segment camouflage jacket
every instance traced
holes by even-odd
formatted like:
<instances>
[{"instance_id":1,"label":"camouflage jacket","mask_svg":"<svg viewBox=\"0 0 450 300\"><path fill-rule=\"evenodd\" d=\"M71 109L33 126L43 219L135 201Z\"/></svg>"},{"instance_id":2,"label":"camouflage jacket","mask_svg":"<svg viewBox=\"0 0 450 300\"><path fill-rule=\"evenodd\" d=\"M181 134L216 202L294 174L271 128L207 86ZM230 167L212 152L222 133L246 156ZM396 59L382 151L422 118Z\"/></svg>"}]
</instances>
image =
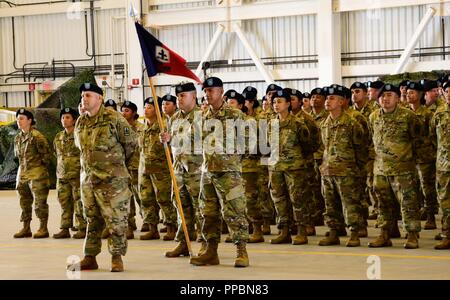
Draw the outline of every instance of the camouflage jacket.
<instances>
[{"instance_id":1,"label":"camouflage jacket","mask_svg":"<svg viewBox=\"0 0 450 300\"><path fill-rule=\"evenodd\" d=\"M437 148L436 169L438 171L446 172L450 172L450 111L450 105L446 105L439 108L434 115L431 120L430 125L430 129L431 139L435 144Z\"/></svg>"},{"instance_id":2,"label":"camouflage jacket","mask_svg":"<svg viewBox=\"0 0 450 300\"><path fill-rule=\"evenodd\" d=\"M290 114L289 114L285 120L279 122L279 141L278 145L270 145L277 147L272 151L278 151L278 160L271 164L269 164L269 170L274 171L284 171L302 169L306 168L310 165L307 158L312 152L310 133L307 126L304 121ZM269 130L273 130L271 126ZM279 120L278 115L277 118Z\"/></svg>"},{"instance_id":3,"label":"camouflage jacket","mask_svg":"<svg viewBox=\"0 0 450 300\"><path fill-rule=\"evenodd\" d=\"M164 146L160 141L160 128L158 122L155 120L151 125L147 119L144 128L139 137L140 158L140 162L139 173L145 174L169 172L168 167Z\"/></svg>"},{"instance_id":4,"label":"camouflage jacket","mask_svg":"<svg viewBox=\"0 0 450 300\"><path fill-rule=\"evenodd\" d=\"M80 161L80 150L76 147L75 143L74 132L68 133L64 130L56 134L53 144L54 148L57 158L57 163L56 174L57 178L62 179L71 179L80 178L80 170L81 166Z\"/></svg>"},{"instance_id":5,"label":"camouflage jacket","mask_svg":"<svg viewBox=\"0 0 450 300\"><path fill-rule=\"evenodd\" d=\"M382 109L378 109L370 115L369 124L372 134L375 153L374 171L374 175L394 176L415 173L416 157L416 146L420 141L422 137L420 122L416 115L410 110L397 106L393 112L389 113L384 113Z\"/></svg>"},{"instance_id":6,"label":"camouflage jacket","mask_svg":"<svg viewBox=\"0 0 450 300\"><path fill-rule=\"evenodd\" d=\"M246 173L253 172L258 172L260 165L260 156L258 150L258 136L259 132L258 123L260 117L258 113L254 116L245 115L244 120L250 125L254 128L252 130L248 127L245 127L245 141L240 141L239 143L245 142L244 147L245 153L242 157L242 172Z\"/></svg>"},{"instance_id":7,"label":"camouflage jacket","mask_svg":"<svg viewBox=\"0 0 450 300\"><path fill-rule=\"evenodd\" d=\"M203 155L204 157L202 170L210 172L228 172L233 171L242 172L241 155L237 154L237 140L236 127L234 130L234 136L230 139L233 144L233 149L228 149L231 151L227 151L227 123L232 123L240 120L244 120L244 115L240 110L232 108L224 102L218 111L214 112L211 106L204 112L203 149ZM218 121L222 127L222 132L215 132L216 130L215 125L219 125Z\"/></svg>"},{"instance_id":8,"label":"camouflage jacket","mask_svg":"<svg viewBox=\"0 0 450 300\"><path fill-rule=\"evenodd\" d=\"M136 135L122 115L114 110L107 109L102 105L96 116L90 117L86 114L79 117L76 123L74 133L76 146L81 150L81 182L88 181L93 182L109 180L114 177L119 178L125 178L130 177L127 167L136 149Z\"/></svg>"},{"instance_id":9,"label":"camouflage jacket","mask_svg":"<svg viewBox=\"0 0 450 300\"><path fill-rule=\"evenodd\" d=\"M128 166L129 171L134 172L132 171L136 172L139 168L140 152L139 144L140 143L136 142L136 148ZM135 135L138 140L139 137L144 129L144 124L138 121L136 121L133 126L131 126L132 129L136 135Z\"/></svg>"},{"instance_id":10,"label":"camouflage jacket","mask_svg":"<svg viewBox=\"0 0 450 300\"><path fill-rule=\"evenodd\" d=\"M427 107L431 112L435 113L437 110L437 109L441 107L445 107L445 100L440 97L438 97L438 98L435 103L434 103Z\"/></svg>"},{"instance_id":11,"label":"camouflage jacket","mask_svg":"<svg viewBox=\"0 0 450 300\"><path fill-rule=\"evenodd\" d=\"M425 163L434 163L436 160L436 149L430 137L430 123L432 116L433 118L433 113L427 108L423 105L419 105L421 106L415 111L411 109L416 115L419 119L420 123L422 127L423 136L419 144L416 145L416 149L417 155L416 161L418 164Z\"/></svg>"},{"instance_id":12,"label":"camouflage jacket","mask_svg":"<svg viewBox=\"0 0 450 300\"><path fill-rule=\"evenodd\" d=\"M311 114L316 124L319 129L321 127L321 123L325 121L329 113L324 109L320 112L321 113L316 114L312 111L311 110ZM315 152L314 153L314 159L317 160L321 160L323 156L323 150L324 152L323 144L321 144L320 148Z\"/></svg>"},{"instance_id":13,"label":"camouflage jacket","mask_svg":"<svg viewBox=\"0 0 450 300\"><path fill-rule=\"evenodd\" d=\"M317 125L312 116L308 113L302 110L301 110L296 114L294 116L300 119L305 123L308 128L310 134L311 144L311 152L308 158L312 160L311 163L313 164L313 157L314 152L318 151L322 146L323 149L320 133L320 129Z\"/></svg>"},{"instance_id":14,"label":"camouflage jacket","mask_svg":"<svg viewBox=\"0 0 450 300\"><path fill-rule=\"evenodd\" d=\"M364 106L360 109L358 109L354 104L352 107L353 110L358 111L368 120L371 113L380 107L378 105L375 101L372 101L367 99L367 100Z\"/></svg>"},{"instance_id":15,"label":"camouflage jacket","mask_svg":"<svg viewBox=\"0 0 450 300\"><path fill-rule=\"evenodd\" d=\"M29 180L44 179L49 177L48 167L51 160L51 154L49 145L47 139L36 129L32 128L28 133L24 133L21 131L15 136L14 145L14 154L19 160L19 167L17 175L17 180Z\"/></svg>"},{"instance_id":16,"label":"camouflage jacket","mask_svg":"<svg viewBox=\"0 0 450 300\"><path fill-rule=\"evenodd\" d=\"M171 139L170 143L173 157L173 162L175 173L201 173L201 167L203 162L202 147L202 113L199 107L195 106L193 110L186 114L181 110L177 110L168 123L169 127L169 131L171 135Z\"/></svg>"},{"instance_id":17,"label":"camouflage jacket","mask_svg":"<svg viewBox=\"0 0 450 300\"><path fill-rule=\"evenodd\" d=\"M324 150L323 161L320 167L321 174L329 176L359 176L366 165L367 159L367 139L363 127L359 121L346 112L344 112L334 121L330 114L321 126L321 131L322 141L324 145Z\"/></svg>"}]
</instances>

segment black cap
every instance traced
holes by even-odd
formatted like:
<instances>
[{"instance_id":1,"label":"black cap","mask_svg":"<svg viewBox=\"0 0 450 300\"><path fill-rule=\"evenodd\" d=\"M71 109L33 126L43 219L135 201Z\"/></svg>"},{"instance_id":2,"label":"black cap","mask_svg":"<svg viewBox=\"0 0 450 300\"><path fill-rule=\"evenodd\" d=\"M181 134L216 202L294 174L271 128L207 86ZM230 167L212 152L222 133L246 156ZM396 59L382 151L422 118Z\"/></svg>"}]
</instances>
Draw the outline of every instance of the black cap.
<instances>
[{"instance_id":1,"label":"black cap","mask_svg":"<svg viewBox=\"0 0 450 300\"><path fill-rule=\"evenodd\" d=\"M154 101L153 97L149 97L145 99L144 102L144 107L146 104L150 104L154 106ZM158 103L160 107L162 104L162 98L160 97L158 97Z\"/></svg>"},{"instance_id":2,"label":"black cap","mask_svg":"<svg viewBox=\"0 0 450 300\"><path fill-rule=\"evenodd\" d=\"M423 87L420 83L414 82L408 82L407 87L408 91L409 89L419 91L421 91L419 92L423 91Z\"/></svg>"},{"instance_id":3,"label":"black cap","mask_svg":"<svg viewBox=\"0 0 450 300\"><path fill-rule=\"evenodd\" d=\"M437 80L437 84L440 86L444 86L442 85L447 82L448 80L449 82L449 78L450 74L446 74L442 76Z\"/></svg>"},{"instance_id":4,"label":"black cap","mask_svg":"<svg viewBox=\"0 0 450 300\"><path fill-rule=\"evenodd\" d=\"M61 109L60 114L60 118L61 118L63 114L71 114L74 120L78 118L79 114L78 111L69 107L68 107Z\"/></svg>"},{"instance_id":5,"label":"black cap","mask_svg":"<svg viewBox=\"0 0 450 300\"><path fill-rule=\"evenodd\" d=\"M377 81L379 80L375 81L368 81L366 84L367 88L372 88L379 89L383 87L384 85L385 84L381 81Z\"/></svg>"},{"instance_id":6,"label":"black cap","mask_svg":"<svg viewBox=\"0 0 450 300\"><path fill-rule=\"evenodd\" d=\"M128 101L126 101L122 104L121 109L124 108L128 108L134 111L134 112L138 112L136 111L138 110L136 104L133 103L133 102L126 100Z\"/></svg>"},{"instance_id":7,"label":"black cap","mask_svg":"<svg viewBox=\"0 0 450 300\"><path fill-rule=\"evenodd\" d=\"M390 84L385 84L382 88L380 92L380 96L385 92L393 92L397 94L399 96L401 96L400 90L397 86Z\"/></svg>"},{"instance_id":8,"label":"black cap","mask_svg":"<svg viewBox=\"0 0 450 300\"><path fill-rule=\"evenodd\" d=\"M266 96L269 92L275 91L278 91L282 90L282 87L279 86L275 84L270 84L266 89L266 94L265 92Z\"/></svg>"},{"instance_id":9,"label":"black cap","mask_svg":"<svg viewBox=\"0 0 450 300\"><path fill-rule=\"evenodd\" d=\"M242 96L243 96L245 100L256 100L257 96L257 89L251 86L247 86L242 92Z\"/></svg>"},{"instance_id":10,"label":"black cap","mask_svg":"<svg viewBox=\"0 0 450 300\"><path fill-rule=\"evenodd\" d=\"M304 92L302 95L302 98L308 98L308 100L311 96L312 95L308 92Z\"/></svg>"},{"instance_id":11,"label":"black cap","mask_svg":"<svg viewBox=\"0 0 450 300\"><path fill-rule=\"evenodd\" d=\"M287 102L290 102L291 100L289 92L285 89L280 90L276 91L274 95L273 94L273 99L279 97L279 98L283 98L286 99Z\"/></svg>"},{"instance_id":12,"label":"black cap","mask_svg":"<svg viewBox=\"0 0 450 300\"><path fill-rule=\"evenodd\" d=\"M310 95L311 93L311 96L315 95L319 95L326 96L326 89L320 88L315 88L311 91Z\"/></svg>"},{"instance_id":13,"label":"black cap","mask_svg":"<svg viewBox=\"0 0 450 300\"><path fill-rule=\"evenodd\" d=\"M450 88L450 80L444 83L443 84L443 88L444 92L449 86Z\"/></svg>"},{"instance_id":14,"label":"black cap","mask_svg":"<svg viewBox=\"0 0 450 300\"><path fill-rule=\"evenodd\" d=\"M333 95L340 96L345 98L346 96L345 90L344 90L343 86L342 86L335 84L327 88L326 91L326 95L329 96Z\"/></svg>"},{"instance_id":15,"label":"black cap","mask_svg":"<svg viewBox=\"0 0 450 300\"><path fill-rule=\"evenodd\" d=\"M285 89L290 95L291 96L296 96L300 102L303 98L303 94L298 90L297 89L285 88Z\"/></svg>"},{"instance_id":16,"label":"black cap","mask_svg":"<svg viewBox=\"0 0 450 300\"><path fill-rule=\"evenodd\" d=\"M108 99L105 103L104 106L107 107L112 107L116 110L117 110L117 106L116 102L112 99Z\"/></svg>"},{"instance_id":17,"label":"black cap","mask_svg":"<svg viewBox=\"0 0 450 300\"><path fill-rule=\"evenodd\" d=\"M176 98L175 96L168 94L165 95L161 98L163 103L163 101L166 101L171 102L175 104L176 105L177 96Z\"/></svg>"},{"instance_id":18,"label":"black cap","mask_svg":"<svg viewBox=\"0 0 450 300\"><path fill-rule=\"evenodd\" d=\"M245 104L245 100L243 96L239 93L233 89L229 89L224 95L228 99L233 99L237 100L239 104Z\"/></svg>"},{"instance_id":19,"label":"black cap","mask_svg":"<svg viewBox=\"0 0 450 300\"><path fill-rule=\"evenodd\" d=\"M408 87L407 86L409 85L410 81L408 80L404 80L399 83L399 88L403 87L404 86Z\"/></svg>"},{"instance_id":20,"label":"black cap","mask_svg":"<svg viewBox=\"0 0 450 300\"><path fill-rule=\"evenodd\" d=\"M195 85L191 82L184 83L182 82L175 86L175 94L178 95L180 93L185 92L196 91Z\"/></svg>"},{"instance_id":21,"label":"black cap","mask_svg":"<svg viewBox=\"0 0 450 300\"><path fill-rule=\"evenodd\" d=\"M423 91L427 92L433 89L438 87L438 85L437 81L432 80L422 79L420 82L420 83L423 87Z\"/></svg>"},{"instance_id":22,"label":"black cap","mask_svg":"<svg viewBox=\"0 0 450 300\"><path fill-rule=\"evenodd\" d=\"M32 119L32 121L31 125L34 125L35 123L34 115L31 112L24 108L21 108L16 111L16 119L18 115L23 115L27 116L28 119Z\"/></svg>"},{"instance_id":23,"label":"black cap","mask_svg":"<svg viewBox=\"0 0 450 300\"><path fill-rule=\"evenodd\" d=\"M94 92L98 94L103 96L103 91L100 87L95 84L91 83L83 83L80 87L79 89L80 93L84 91L89 91Z\"/></svg>"},{"instance_id":24,"label":"black cap","mask_svg":"<svg viewBox=\"0 0 450 300\"><path fill-rule=\"evenodd\" d=\"M221 79L217 77L208 77L203 83L203 89L209 88L212 87L223 87L223 83Z\"/></svg>"},{"instance_id":25,"label":"black cap","mask_svg":"<svg viewBox=\"0 0 450 300\"><path fill-rule=\"evenodd\" d=\"M365 91L367 91L367 87L361 82L357 81L355 82L350 86L350 90L355 89L361 89Z\"/></svg>"}]
</instances>

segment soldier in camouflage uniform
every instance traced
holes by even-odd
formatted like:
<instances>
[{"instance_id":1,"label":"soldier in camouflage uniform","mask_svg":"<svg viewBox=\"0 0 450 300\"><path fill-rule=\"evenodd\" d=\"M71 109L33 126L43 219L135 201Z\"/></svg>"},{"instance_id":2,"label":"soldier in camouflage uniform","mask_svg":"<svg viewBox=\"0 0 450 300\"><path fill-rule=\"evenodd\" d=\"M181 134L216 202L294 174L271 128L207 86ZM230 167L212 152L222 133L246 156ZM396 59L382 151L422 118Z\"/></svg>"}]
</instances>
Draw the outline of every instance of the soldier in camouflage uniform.
<instances>
[{"instance_id":1,"label":"soldier in camouflage uniform","mask_svg":"<svg viewBox=\"0 0 450 300\"><path fill-rule=\"evenodd\" d=\"M140 156L139 177L139 187L141 203L141 207L144 215L144 222L149 224L149 232L140 236L141 240L159 239L160 238L157 228L159 222L158 205L163 212L164 218L163 224L167 226L167 233L163 237L164 241L174 240L176 233L176 226L177 220L176 209L171 198L172 184L164 149L159 136L161 131L157 119L155 104L153 98L147 98L144 102L145 127L139 138ZM157 101L161 104L161 97Z\"/></svg>"},{"instance_id":2,"label":"soldier in camouflage uniform","mask_svg":"<svg viewBox=\"0 0 450 300\"><path fill-rule=\"evenodd\" d=\"M401 94L400 100L399 104L403 107L404 107L408 108L409 106L407 99L407 87L409 83L409 80L404 80L399 83L399 87Z\"/></svg>"},{"instance_id":3,"label":"soldier in camouflage uniform","mask_svg":"<svg viewBox=\"0 0 450 300\"><path fill-rule=\"evenodd\" d=\"M193 83L185 83L181 82L175 88L179 110L171 117L169 124L168 132L161 134L161 142L166 143L170 142L173 156L173 165L178 187L181 202L187 229L190 240L195 240L197 236L195 225L202 221L199 211L199 202L201 171L201 167L203 162L201 133L202 129L202 113L200 109L196 104L197 95L195 87ZM179 243L173 250L165 253L165 257L170 257L189 256L189 252L182 226L180 214L178 210L178 230L176 235L176 239ZM202 243L203 250L206 250L206 243Z\"/></svg>"},{"instance_id":4,"label":"soldier in camouflage uniform","mask_svg":"<svg viewBox=\"0 0 450 300\"><path fill-rule=\"evenodd\" d=\"M307 113L311 115L312 111L311 103L310 102L311 96L309 92L304 92L302 95L302 110Z\"/></svg>"},{"instance_id":5,"label":"soldier in camouflage uniform","mask_svg":"<svg viewBox=\"0 0 450 300\"><path fill-rule=\"evenodd\" d=\"M286 90L276 91L273 101L274 110L277 114L277 120L279 120L279 145L271 145L273 151L278 151L278 157L275 156L275 160L271 159L269 163L269 185L272 198L274 202L278 217L278 226L281 230L279 236L271 240L271 244L291 243L297 245L308 244L306 227L312 223L308 201L311 197L311 190L308 186L308 158L312 152L312 145L309 131L307 126L304 121L292 115L289 111L291 96ZM293 216L293 220L297 228L297 234L293 241L289 232L289 225L290 221L289 208L292 205ZM271 134L275 129L271 127Z\"/></svg>"},{"instance_id":6,"label":"soldier in camouflage uniform","mask_svg":"<svg viewBox=\"0 0 450 300\"><path fill-rule=\"evenodd\" d=\"M367 88L367 93L369 101L369 102L373 102L378 105L379 105L378 101L380 96L380 92L384 84L382 81L376 80L378 81L369 81L365 84Z\"/></svg>"},{"instance_id":7,"label":"soldier in camouflage uniform","mask_svg":"<svg viewBox=\"0 0 450 300\"><path fill-rule=\"evenodd\" d=\"M407 99L410 109L416 114L420 121L423 128L424 136L420 144L417 145L417 153L416 166L420 182L420 186L419 199L423 199L424 204L427 216L427 221L423 228L427 230L436 229L436 225L435 216L438 212L439 206L437 200L436 189L435 185L436 181L436 149L429 136L429 126L433 113L427 108L420 103L423 95L423 87L420 83L410 82L407 86Z\"/></svg>"},{"instance_id":8,"label":"soldier in camouflage uniform","mask_svg":"<svg viewBox=\"0 0 450 300\"><path fill-rule=\"evenodd\" d=\"M169 94L167 94L162 97L162 111L164 114L167 120L168 122L173 115L174 115L177 110L177 97Z\"/></svg>"},{"instance_id":9,"label":"soldier in camouflage uniform","mask_svg":"<svg viewBox=\"0 0 450 300\"><path fill-rule=\"evenodd\" d=\"M231 124L242 121L244 116L242 112L231 107L223 101L223 83L218 77L209 77L203 84L209 106L204 115L204 144L203 154L204 158L202 170L201 185L202 213L204 220L202 231L203 236L207 243L206 249L200 256L191 258L190 263L196 265L219 265L219 258L217 252L218 244L220 240L220 218L221 214L229 229L232 239L237 248L235 267L248 267L249 261L246 246L248 239L248 224L245 211L246 205L245 192L241 175L241 155L237 154L236 148L227 149L228 139L232 139L233 145L238 145L236 134L229 136L226 123ZM214 126L214 133L208 132Z\"/></svg>"},{"instance_id":10,"label":"soldier in camouflage uniform","mask_svg":"<svg viewBox=\"0 0 450 300\"><path fill-rule=\"evenodd\" d=\"M103 90L95 84L86 83L80 86L80 92L82 96L82 105L86 113L78 118L75 127L75 143L81 153L81 197L84 208L84 213L87 219L87 234L84 245L84 252L85 256L80 263L80 270L86 270L99 269L95 258L101 251L101 233L106 223L111 235L108 239L108 249L112 257L111 272L122 272L124 268L121 256L126 255L127 247L126 231L128 226L129 200L132 194L129 189L130 177L127 167L136 148L136 136L126 120L117 111L106 109L103 104Z\"/></svg>"},{"instance_id":11,"label":"soldier in camouflage uniform","mask_svg":"<svg viewBox=\"0 0 450 300\"><path fill-rule=\"evenodd\" d=\"M443 87L446 99L446 104L438 108L431 120L430 125L431 140L434 142L437 147L436 172L436 182L437 194L442 212L442 230L443 240L436 244L434 248L438 250L445 249L450 249L450 165L449 161L450 145L450 81L443 84Z\"/></svg>"},{"instance_id":12,"label":"soldier in camouflage uniform","mask_svg":"<svg viewBox=\"0 0 450 300\"><path fill-rule=\"evenodd\" d=\"M381 108L377 110L370 115L369 125L371 129L375 151L374 174L374 190L379 201L379 221L381 229L381 235L374 241L369 243L369 247L384 247L391 246L390 233L393 226L397 221L394 202L399 201L401 209L403 224L408 233L408 239L405 245L406 249L418 248L418 234L421 228L419 216L419 204L417 196L417 179L415 166L416 162L416 147L422 138L421 126L418 118L411 110L398 106L400 94L399 88L387 83L381 90L380 104Z\"/></svg>"},{"instance_id":13,"label":"soldier in camouflage uniform","mask_svg":"<svg viewBox=\"0 0 450 300\"><path fill-rule=\"evenodd\" d=\"M319 246L339 245L338 228L346 224L351 228L351 236L345 246L352 247L360 246L359 231L365 227L361 204L361 179L360 175L366 164L368 139L363 127L357 119L351 116L347 108L346 91L344 87L335 85L327 89L327 99L324 105L330 114L321 126L321 133L324 150L323 161L320 167L322 179L322 193L325 199L326 208L325 217L327 225L330 229L329 235L319 242Z\"/></svg>"},{"instance_id":14,"label":"soldier in camouflage uniform","mask_svg":"<svg viewBox=\"0 0 450 300\"><path fill-rule=\"evenodd\" d=\"M48 216L48 207L47 200L50 182L49 179L48 166L50 162L50 150L47 139L38 131L34 128L35 122L33 114L27 110L21 107L16 113L16 119L17 125L20 131L15 137L14 142L14 153L19 161L19 167L16 182L16 187L20 201L20 206L22 210L21 219L23 223L23 227L18 233L14 234L14 238L32 237L30 226L32 215L32 205L34 199L36 216L40 219L40 225L39 230L32 236L35 238L45 238L50 235L47 228Z\"/></svg>"},{"instance_id":15,"label":"soldier in camouflage uniform","mask_svg":"<svg viewBox=\"0 0 450 300\"><path fill-rule=\"evenodd\" d=\"M445 101L440 98L439 95L439 91L437 81L424 79L420 81L420 83L423 88L425 102L425 106L433 113L440 107L445 105Z\"/></svg>"},{"instance_id":16,"label":"soldier in camouflage uniform","mask_svg":"<svg viewBox=\"0 0 450 300\"><path fill-rule=\"evenodd\" d=\"M56 170L57 182L57 194L62 210L60 232L53 235L53 238L59 239L64 238L70 238L70 234L69 230L73 225L73 216L75 211L75 217L78 221L78 231L73 237L77 239L85 238L86 232L86 222L83 215L83 205L80 196L80 150L75 146L74 133L75 123L78 117L78 112L71 108L63 108L60 113L61 122L64 130L58 133L55 137L53 144L57 159L57 166Z\"/></svg>"}]
</instances>

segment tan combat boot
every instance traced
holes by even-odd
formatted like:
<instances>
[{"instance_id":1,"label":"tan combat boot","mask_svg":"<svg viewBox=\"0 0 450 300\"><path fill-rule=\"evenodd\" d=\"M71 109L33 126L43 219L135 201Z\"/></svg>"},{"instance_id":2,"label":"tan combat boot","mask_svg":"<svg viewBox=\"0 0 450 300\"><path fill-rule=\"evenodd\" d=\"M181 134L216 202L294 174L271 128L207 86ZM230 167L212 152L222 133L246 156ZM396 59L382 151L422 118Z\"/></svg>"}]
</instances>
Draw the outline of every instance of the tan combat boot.
<instances>
[{"instance_id":1,"label":"tan combat boot","mask_svg":"<svg viewBox=\"0 0 450 300\"><path fill-rule=\"evenodd\" d=\"M417 233L415 232L408 232L408 236L407 241L404 245L404 248L407 249L415 249L419 248L418 237Z\"/></svg>"},{"instance_id":2,"label":"tan combat boot","mask_svg":"<svg viewBox=\"0 0 450 300\"><path fill-rule=\"evenodd\" d=\"M40 226L38 230L33 236L33 238L39 239L40 238L47 238L49 237L49 233L47 227L47 219L41 219L40 222Z\"/></svg>"},{"instance_id":3,"label":"tan combat boot","mask_svg":"<svg viewBox=\"0 0 450 300\"><path fill-rule=\"evenodd\" d=\"M323 239L319 241L318 245L321 246L340 245L340 240L338 236L338 232L337 229L330 229L329 234L328 236L327 236Z\"/></svg>"},{"instance_id":4,"label":"tan combat boot","mask_svg":"<svg viewBox=\"0 0 450 300\"><path fill-rule=\"evenodd\" d=\"M86 228L82 229L79 229L72 237L72 238L77 239L84 239L86 236Z\"/></svg>"},{"instance_id":5,"label":"tan combat boot","mask_svg":"<svg viewBox=\"0 0 450 300\"><path fill-rule=\"evenodd\" d=\"M173 258L181 256L188 256L190 255L189 252L187 245L188 244L184 241L182 241L178 243L178 245L171 251L167 251L165 254L166 257Z\"/></svg>"},{"instance_id":6,"label":"tan combat boot","mask_svg":"<svg viewBox=\"0 0 450 300\"><path fill-rule=\"evenodd\" d=\"M111 272L123 272L124 270L123 262L121 256L122 255L113 255L112 258L111 268Z\"/></svg>"},{"instance_id":7,"label":"tan combat boot","mask_svg":"<svg viewBox=\"0 0 450 300\"><path fill-rule=\"evenodd\" d=\"M252 235L250 235L248 243L259 243L264 242L264 238L262 229L261 228L261 224L256 224L256 222L253 226L254 230Z\"/></svg>"},{"instance_id":8,"label":"tan combat boot","mask_svg":"<svg viewBox=\"0 0 450 300\"><path fill-rule=\"evenodd\" d=\"M347 232L345 227L339 227L337 230L337 234L339 237L346 236L347 236ZM326 237L328 237L330 233L330 231L327 231L325 234Z\"/></svg>"},{"instance_id":9,"label":"tan combat boot","mask_svg":"<svg viewBox=\"0 0 450 300\"><path fill-rule=\"evenodd\" d=\"M246 243L244 242L240 242L236 244L236 257L234 266L237 267L248 267L249 265L249 261L248 254L246 250Z\"/></svg>"},{"instance_id":10,"label":"tan combat boot","mask_svg":"<svg viewBox=\"0 0 450 300\"><path fill-rule=\"evenodd\" d=\"M262 229L263 235L271 235L271 233L270 220L264 220L263 223L263 227Z\"/></svg>"},{"instance_id":11,"label":"tan combat boot","mask_svg":"<svg viewBox=\"0 0 450 300\"><path fill-rule=\"evenodd\" d=\"M172 224L168 224L167 227L167 233L163 236L163 240L166 241L171 241L175 239L176 231L177 228Z\"/></svg>"},{"instance_id":12,"label":"tan combat boot","mask_svg":"<svg viewBox=\"0 0 450 300\"><path fill-rule=\"evenodd\" d=\"M149 230L149 224L147 223L143 223L140 231L143 232L148 232Z\"/></svg>"},{"instance_id":13,"label":"tan combat boot","mask_svg":"<svg viewBox=\"0 0 450 300\"><path fill-rule=\"evenodd\" d=\"M197 265L195 266L212 265L217 265L220 263L217 251L218 245L217 241L213 240L208 240L205 252L200 255L200 256L196 257L192 257L190 260L190 264Z\"/></svg>"},{"instance_id":14,"label":"tan combat boot","mask_svg":"<svg viewBox=\"0 0 450 300\"><path fill-rule=\"evenodd\" d=\"M274 239L270 240L271 244L284 244L291 243L292 241L291 236L289 231L289 227L286 225L285 225L281 228L280 232L279 236L278 236Z\"/></svg>"},{"instance_id":15,"label":"tan combat boot","mask_svg":"<svg viewBox=\"0 0 450 300\"><path fill-rule=\"evenodd\" d=\"M94 256L86 255L80 262L80 270L94 270L98 269L98 265Z\"/></svg>"},{"instance_id":16,"label":"tan combat boot","mask_svg":"<svg viewBox=\"0 0 450 300\"><path fill-rule=\"evenodd\" d=\"M346 243L346 247L356 247L360 246L360 241L359 236L360 230L352 230L351 233L350 237Z\"/></svg>"},{"instance_id":17,"label":"tan combat boot","mask_svg":"<svg viewBox=\"0 0 450 300\"><path fill-rule=\"evenodd\" d=\"M20 231L15 234L14 233L14 238L19 238L32 237L32 233L30 227L30 225L31 221L24 221L23 223L23 227Z\"/></svg>"},{"instance_id":18,"label":"tan combat boot","mask_svg":"<svg viewBox=\"0 0 450 300\"><path fill-rule=\"evenodd\" d=\"M307 236L315 236L316 234L315 226L311 225L307 225L306 228L306 232Z\"/></svg>"},{"instance_id":19,"label":"tan combat boot","mask_svg":"<svg viewBox=\"0 0 450 300\"><path fill-rule=\"evenodd\" d=\"M381 234L372 242L371 242L367 245L372 248L385 247L390 247L392 246L392 242L390 239L390 230L388 229L382 228L381 230Z\"/></svg>"},{"instance_id":20,"label":"tan combat boot","mask_svg":"<svg viewBox=\"0 0 450 300\"><path fill-rule=\"evenodd\" d=\"M149 232L148 232L145 234L140 236L140 240L147 240L160 239L160 236L157 229L157 225L153 224L150 224L149 227Z\"/></svg>"},{"instance_id":21,"label":"tan combat boot","mask_svg":"<svg viewBox=\"0 0 450 300\"><path fill-rule=\"evenodd\" d=\"M307 235L308 237L307 231L307 227L299 225L298 226L297 234L294 238L292 242L293 245L300 245L307 244L308 242L308 240Z\"/></svg>"},{"instance_id":22,"label":"tan combat boot","mask_svg":"<svg viewBox=\"0 0 450 300\"><path fill-rule=\"evenodd\" d=\"M392 229L390 233L390 237L393 238L400 238L401 236L401 234L398 226L398 222L396 221L395 221Z\"/></svg>"},{"instance_id":23,"label":"tan combat boot","mask_svg":"<svg viewBox=\"0 0 450 300\"><path fill-rule=\"evenodd\" d=\"M449 238L445 238L443 239L439 242L439 243L434 246L434 249L439 250L450 249L450 240Z\"/></svg>"},{"instance_id":24,"label":"tan combat boot","mask_svg":"<svg viewBox=\"0 0 450 300\"><path fill-rule=\"evenodd\" d=\"M56 239L63 239L72 237L70 235L69 229L61 229L61 231L55 234L53 234L53 238Z\"/></svg>"},{"instance_id":25,"label":"tan combat boot","mask_svg":"<svg viewBox=\"0 0 450 300\"><path fill-rule=\"evenodd\" d=\"M110 237L111 235L109 231L109 228L106 226L103 230L101 234L101 239L106 239Z\"/></svg>"},{"instance_id":26,"label":"tan combat boot","mask_svg":"<svg viewBox=\"0 0 450 300\"><path fill-rule=\"evenodd\" d=\"M134 236L133 227L129 225L127 229L126 236L127 240L134 239Z\"/></svg>"},{"instance_id":27,"label":"tan combat boot","mask_svg":"<svg viewBox=\"0 0 450 300\"><path fill-rule=\"evenodd\" d=\"M424 229L427 230L432 230L437 229L436 221L435 219L435 215L433 213L429 213L431 214L428 214L426 224L425 222Z\"/></svg>"}]
</instances>

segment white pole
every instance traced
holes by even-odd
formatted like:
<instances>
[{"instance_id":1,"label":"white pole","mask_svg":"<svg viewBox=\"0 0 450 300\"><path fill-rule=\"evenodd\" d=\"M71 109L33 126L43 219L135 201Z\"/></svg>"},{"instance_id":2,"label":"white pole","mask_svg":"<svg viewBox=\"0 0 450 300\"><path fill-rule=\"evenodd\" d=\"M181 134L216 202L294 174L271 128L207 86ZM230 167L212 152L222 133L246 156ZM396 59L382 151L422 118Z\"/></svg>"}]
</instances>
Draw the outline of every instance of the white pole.
<instances>
[{"instance_id":1,"label":"white pole","mask_svg":"<svg viewBox=\"0 0 450 300\"><path fill-rule=\"evenodd\" d=\"M214 35L199 64L195 72L195 74L199 77L200 77L203 63L208 60L208 59L215 47L220 37L224 30L224 26L219 24L218 23L217 29Z\"/></svg>"},{"instance_id":2,"label":"white pole","mask_svg":"<svg viewBox=\"0 0 450 300\"><path fill-rule=\"evenodd\" d=\"M391 75L403 73L408 60L413 52L414 48L425 29L430 20L432 19L436 12L435 8L429 7L428 11L422 19L415 31L408 44L401 56L394 71Z\"/></svg>"}]
</instances>

